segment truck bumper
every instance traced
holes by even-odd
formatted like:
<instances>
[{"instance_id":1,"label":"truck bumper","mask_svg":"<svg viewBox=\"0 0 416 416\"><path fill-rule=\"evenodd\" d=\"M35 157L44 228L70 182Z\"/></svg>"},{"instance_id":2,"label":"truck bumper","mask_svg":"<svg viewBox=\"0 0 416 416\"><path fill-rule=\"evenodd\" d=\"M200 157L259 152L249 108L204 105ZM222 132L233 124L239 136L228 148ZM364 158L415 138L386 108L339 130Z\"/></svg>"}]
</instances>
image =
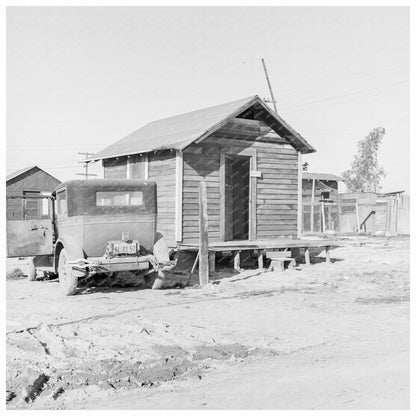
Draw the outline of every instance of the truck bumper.
<instances>
[{"instance_id":1,"label":"truck bumper","mask_svg":"<svg viewBox=\"0 0 416 416\"><path fill-rule=\"evenodd\" d=\"M126 271L142 271L154 269L157 264L156 259L151 255L147 255L143 256L138 256L132 257L128 256L124 257L90 257L87 259L80 259L70 262L74 270L88 272L88 274L99 273L108 273Z\"/></svg>"}]
</instances>

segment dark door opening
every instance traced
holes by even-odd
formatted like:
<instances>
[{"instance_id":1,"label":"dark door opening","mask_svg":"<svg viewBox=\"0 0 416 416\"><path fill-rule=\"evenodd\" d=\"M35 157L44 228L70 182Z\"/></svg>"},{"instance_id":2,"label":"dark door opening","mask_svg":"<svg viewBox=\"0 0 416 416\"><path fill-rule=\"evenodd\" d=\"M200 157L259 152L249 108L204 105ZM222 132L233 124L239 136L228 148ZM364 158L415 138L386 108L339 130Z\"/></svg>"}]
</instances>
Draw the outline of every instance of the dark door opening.
<instances>
[{"instance_id":1,"label":"dark door opening","mask_svg":"<svg viewBox=\"0 0 416 416\"><path fill-rule=\"evenodd\" d=\"M250 157L242 156L226 155L225 160L225 236L225 240L248 240L249 236L249 228L250 178Z\"/></svg>"}]
</instances>

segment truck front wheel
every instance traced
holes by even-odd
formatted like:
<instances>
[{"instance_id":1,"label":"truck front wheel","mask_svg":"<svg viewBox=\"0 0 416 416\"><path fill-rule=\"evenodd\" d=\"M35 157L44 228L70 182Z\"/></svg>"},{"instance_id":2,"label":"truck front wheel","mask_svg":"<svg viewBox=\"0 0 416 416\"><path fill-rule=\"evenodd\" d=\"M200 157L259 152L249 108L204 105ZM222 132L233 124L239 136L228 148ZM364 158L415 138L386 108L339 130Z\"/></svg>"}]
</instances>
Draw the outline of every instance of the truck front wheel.
<instances>
[{"instance_id":1,"label":"truck front wheel","mask_svg":"<svg viewBox=\"0 0 416 416\"><path fill-rule=\"evenodd\" d=\"M74 273L73 269L68 263L68 256L66 251L63 247L59 255L58 270L58 274L60 289L63 295L67 296L75 294L77 286L78 281L78 277Z\"/></svg>"}]
</instances>

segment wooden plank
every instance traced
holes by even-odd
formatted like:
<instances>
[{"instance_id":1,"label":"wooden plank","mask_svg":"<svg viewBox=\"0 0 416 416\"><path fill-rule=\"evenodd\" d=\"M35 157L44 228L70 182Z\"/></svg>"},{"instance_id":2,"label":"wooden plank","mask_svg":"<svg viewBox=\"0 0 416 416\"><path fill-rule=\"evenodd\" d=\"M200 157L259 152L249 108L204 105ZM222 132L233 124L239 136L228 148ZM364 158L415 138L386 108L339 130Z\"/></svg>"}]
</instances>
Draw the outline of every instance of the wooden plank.
<instances>
[{"instance_id":1,"label":"wooden plank","mask_svg":"<svg viewBox=\"0 0 416 416\"><path fill-rule=\"evenodd\" d=\"M215 251L209 251L209 272L215 272Z\"/></svg>"},{"instance_id":2,"label":"wooden plank","mask_svg":"<svg viewBox=\"0 0 416 416\"><path fill-rule=\"evenodd\" d=\"M220 156L220 171L219 169L220 177L220 195L219 199L220 209L220 240L225 242L225 185L226 187L225 178L225 154L221 149Z\"/></svg>"},{"instance_id":3,"label":"wooden plank","mask_svg":"<svg viewBox=\"0 0 416 416\"><path fill-rule=\"evenodd\" d=\"M314 220L314 208L315 190L315 178L314 176L312 183L312 189L310 207L311 207L310 220L310 231L313 232Z\"/></svg>"},{"instance_id":4,"label":"wooden plank","mask_svg":"<svg viewBox=\"0 0 416 416\"><path fill-rule=\"evenodd\" d=\"M208 221L207 204L207 200L206 185L204 181L200 181L200 193L199 202L200 208L199 231L199 281L201 288L207 285L209 281L208 246Z\"/></svg>"},{"instance_id":5,"label":"wooden plank","mask_svg":"<svg viewBox=\"0 0 416 416\"><path fill-rule=\"evenodd\" d=\"M249 198L249 240L257 240L257 189L258 177L250 177ZM250 170L255 171L257 170L257 153L254 148L254 152L250 159Z\"/></svg>"},{"instance_id":6,"label":"wooden plank","mask_svg":"<svg viewBox=\"0 0 416 416\"><path fill-rule=\"evenodd\" d=\"M236 240L223 242L217 241L213 241L209 243L209 250L221 251L248 250L258 249L256 250L275 249L302 248L309 247L322 247L341 246L344 244L339 240L326 240L318 239L320 240L304 239L280 238L276 239L260 239L255 241L241 240ZM180 249L187 249L198 250L198 244L192 244L184 243L180 245Z\"/></svg>"},{"instance_id":7,"label":"wooden plank","mask_svg":"<svg viewBox=\"0 0 416 416\"><path fill-rule=\"evenodd\" d=\"M182 221L183 217L182 213L183 205L183 155L182 151L178 150L176 152L176 179L175 188L176 192L175 197L175 240L178 242L182 241Z\"/></svg>"},{"instance_id":8,"label":"wooden plank","mask_svg":"<svg viewBox=\"0 0 416 416\"><path fill-rule=\"evenodd\" d=\"M279 199L275 200L261 196L258 197L258 202L261 206L276 205L294 205L295 210L296 209L297 203L297 199L295 198Z\"/></svg>"},{"instance_id":9,"label":"wooden plank","mask_svg":"<svg viewBox=\"0 0 416 416\"><path fill-rule=\"evenodd\" d=\"M241 251L239 250L235 252L234 259L234 270L239 271L241 270L240 265L240 255Z\"/></svg>"},{"instance_id":10,"label":"wooden plank","mask_svg":"<svg viewBox=\"0 0 416 416\"><path fill-rule=\"evenodd\" d=\"M306 265L310 265L310 249L311 248L307 247L305 249L305 261Z\"/></svg>"},{"instance_id":11,"label":"wooden plank","mask_svg":"<svg viewBox=\"0 0 416 416\"><path fill-rule=\"evenodd\" d=\"M259 251L258 256L258 270L263 270L264 268L264 255L262 251Z\"/></svg>"},{"instance_id":12,"label":"wooden plank","mask_svg":"<svg viewBox=\"0 0 416 416\"><path fill-rule=\"evenodd\" d=\"M298 151L298 179L297 177L298 183L298 196L297 211L298 209L297 216L298 225L297 228L297 237L301 239L302 231L302 223L303 219L302 210L302 153Z\"/></svg>"},{"instance_id":13,"label":"wooden plank","mask_svg":"<svg viewBox=\"0 0 416 416\"><path fill-rule=\"evenodd\" d=\"M290 161L286 159L282 159L281 161L277 162L263 162L261 158L259 158L258 166L260 171L261 170L270 171L270 173L276 172L277 169L291 169L292 171L291 167L296 166L296 161ZM291 172L288 174L281 174L284 175L291 175L296 177L296 170L295 172Z\"/></svg>"},{"instance_id":14,"label":"wooden plank","mask_svg":"<svg viewBox=\"0 0 416 416\"><path fill-rule=\"evenodd\" d=\"M297 203L297 192L289 191L291 192L285 191L287 192L279 192L279 191L272 193L268 190L263 188L259 191L258 199L275 200L284 200L289 201L295 203Z\"/></svg>"}]
</instances>

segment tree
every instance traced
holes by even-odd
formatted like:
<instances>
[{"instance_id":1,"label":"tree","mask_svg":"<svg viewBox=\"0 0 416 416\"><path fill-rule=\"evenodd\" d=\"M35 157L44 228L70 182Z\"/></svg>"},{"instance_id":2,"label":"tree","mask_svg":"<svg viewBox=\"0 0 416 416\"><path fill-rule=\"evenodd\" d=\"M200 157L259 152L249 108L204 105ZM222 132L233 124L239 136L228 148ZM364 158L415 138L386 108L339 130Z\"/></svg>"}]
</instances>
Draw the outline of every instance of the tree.
<instances>
[{"instance_id":1,"label":"tree","mask_svg":"<svg viewBox=\"0 0 416 416\"><path fill-rule=\"evenodd\" d=\"M358 149L350 168L342 174L349 192L376 192L380 190L380 185L381 179L385 177L386 173L383 168L378 165L377 153L380 145L385 134L385 129L381 127L376 127L366 137L358 142Z\"/></svg>"}]
</instances>

